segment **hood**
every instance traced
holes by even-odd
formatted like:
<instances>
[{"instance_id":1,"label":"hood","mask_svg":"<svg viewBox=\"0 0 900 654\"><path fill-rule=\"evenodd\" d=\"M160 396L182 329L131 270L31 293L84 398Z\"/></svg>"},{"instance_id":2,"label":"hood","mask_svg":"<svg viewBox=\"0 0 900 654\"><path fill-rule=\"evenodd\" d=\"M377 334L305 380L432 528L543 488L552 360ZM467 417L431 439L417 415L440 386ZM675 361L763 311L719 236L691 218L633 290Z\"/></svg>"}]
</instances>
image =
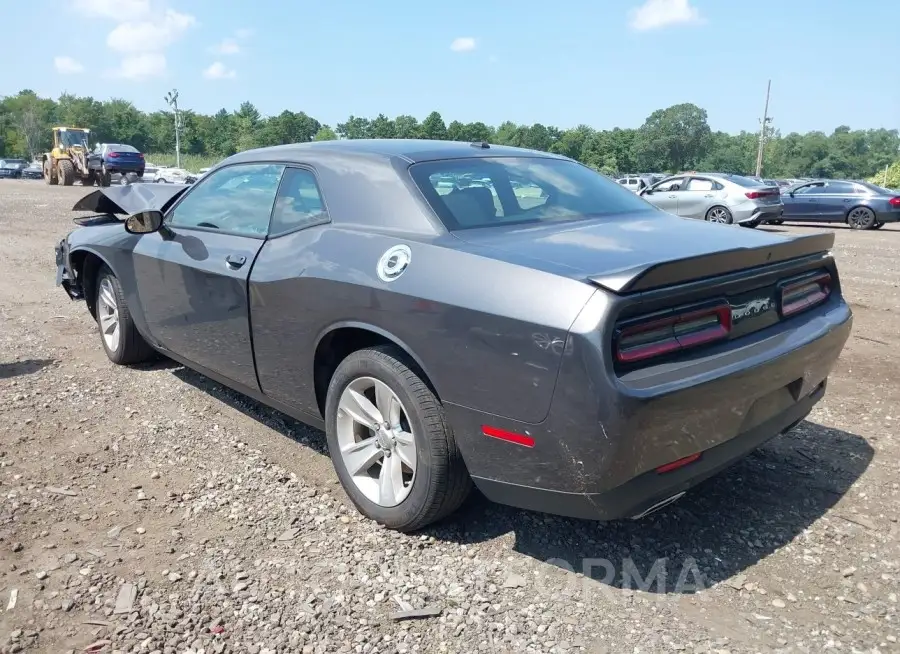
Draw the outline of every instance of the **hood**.
<instances>
[{"instance_id":1,"label":"hood","mask_svg":"<svg viewBox=\"0 0 900 654\"><path fill-rule=\"evenodd\" d=\"M655 287L757 266L830 249L834 239L832 232L792 238L768 232L677 217L655 210L646 212L567 223L506 226L458 231L453 234L462 241L494 251L490 256L514 262L540 261L566 270L568 275L586 280L615 292L646 290L652 278Z\"/></svg>"},{"instance_id":2,"label":"hood","mask_svg":"<svg viewBox=\"0 0 900 654\"><path fill-rule=\"evenodd\" d=\"M130 184L125 186L102 187L90 193L77 202L73 207L73 211L88 211L106 214L122 214L131 215L142 211L151 210L164 211L182 193L190 186L175 184Z\"/></svg>"}]
</instances>

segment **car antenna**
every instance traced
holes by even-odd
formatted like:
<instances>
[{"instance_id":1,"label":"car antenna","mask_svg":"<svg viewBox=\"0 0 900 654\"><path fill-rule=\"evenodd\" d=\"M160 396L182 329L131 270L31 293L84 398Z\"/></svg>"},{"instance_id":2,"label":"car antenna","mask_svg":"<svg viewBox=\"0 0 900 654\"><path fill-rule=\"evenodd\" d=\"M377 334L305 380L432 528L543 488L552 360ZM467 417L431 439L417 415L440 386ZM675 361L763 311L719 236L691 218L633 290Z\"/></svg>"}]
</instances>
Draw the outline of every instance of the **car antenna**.
<instances>
[{"instance_id":1,"label":"car antenna","mask_svg":"<svg viewBox=\"0 0 900 654\"><path fill-rule=\"evenodd\" d=\"M469 144L473 147L484 149L489 149L490 145L486 142L484 141L480 141L482 142L473 142Z\"/></svg>"}]
</instances>

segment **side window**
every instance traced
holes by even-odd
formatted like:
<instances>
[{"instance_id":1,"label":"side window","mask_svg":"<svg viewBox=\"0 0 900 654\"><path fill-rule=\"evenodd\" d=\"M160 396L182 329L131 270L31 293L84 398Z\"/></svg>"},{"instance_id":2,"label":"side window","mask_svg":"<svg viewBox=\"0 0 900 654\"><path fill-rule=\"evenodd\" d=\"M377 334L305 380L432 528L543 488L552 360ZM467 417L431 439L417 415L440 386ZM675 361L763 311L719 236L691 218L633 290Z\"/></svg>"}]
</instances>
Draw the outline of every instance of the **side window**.
<instances>
[{"instance_id":1,"label":"side window","mask_svg":"<svg viewBox=\"0 0 900 654\"><path fill-rule=\"evenodd\" d=\"M269 234L274 235L329 221L329 218L313 173L307 170L295 168L287 168L284 173L275 203Z\"/></svg>"},{"instance_id":2,"label":"side window","mask_svg":"<svg viewBox=\"0 0 900 654\"><path fill-rule=\"evenodd\" d=\"M654 192L668 192L681 190L682 185L684 182L684 178L675 178L673 179L667 180L654 187Z\"/></svg>"},{"instance_id":3,"label":"side window","mask_svg":"<svg viewBox=\"0 0 900 654\"><path fill-rule=\"evenodd\" d=\"M853 184L846 182L842 182L828 182L821 192L831 195L850 195L855 193Z\"/></svg>"},{"instance_id":4,"label":"side window","mask_svg":"<svg viewBox=\"0 0 900 654\"><path fill-rule=\"evenodd\" d=\"M710 191L714 189L714 184L711 180L696 178L692 178L688 183L686 190L691 191Z\"/></svg>"},{"instance_id":5,"label":"side window","mask_svg":"<svg viewBox=\"0 0 900 654\"><path fill-rule=\"evenodd\" d=\"M812 185L803 186L799 188L794 190L794 194L797 195L815 194L822 193L823 185L821 184L816 184Z\"/></svg>"},{"instance_id":6,"label":"side window","mask_svg":"<svg viewBox=\"0 0 900 654\"><path fill-rule=\"evenodd\" d=\"M195 186L167 217L167 222L174 227L203 228L214 229L246 236L263 237L267 234L273 206L284 166L276 164L242 164L223 168L197 182Z\"/></svg>"}]
</instances>

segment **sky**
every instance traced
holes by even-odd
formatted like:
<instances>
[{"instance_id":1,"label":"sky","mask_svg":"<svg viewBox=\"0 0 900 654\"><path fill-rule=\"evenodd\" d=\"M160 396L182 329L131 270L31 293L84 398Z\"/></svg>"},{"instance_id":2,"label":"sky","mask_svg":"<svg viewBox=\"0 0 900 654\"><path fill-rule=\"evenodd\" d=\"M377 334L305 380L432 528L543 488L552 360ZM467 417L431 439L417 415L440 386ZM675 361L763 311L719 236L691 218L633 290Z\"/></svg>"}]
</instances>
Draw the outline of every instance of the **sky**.
<instances>
[{"instance_id":1,"label":"sky","mask_svg":"<svg viewBox=\"0 0 900 654\"><path fill-rule=\"evenodd\" d=\"M3 23L19 27L4 31L4 51L23 55L7 59L0 75L0 97L27 88L53 99L65 92L102 99L124 98L146 112L165 108L164 94L177 87L180 107L208 114L250 100L264 115L300 110L332 126L348 117L409 114L421 119L436 109L445 120L538 123L564 128L584 123L598 129L640 126L653 110L688 101L706 109L711 128L731 132L758 130L769 78L772 86L769 114L780 131L832 130L843 123L853 128L900 128L900 95L897 28L900 23L900 3L896 0L565 0L457 0L453 2L333 0L327 3L302 0L46 0L42 2L0 1Z\"/></svg>"}]
</instances>

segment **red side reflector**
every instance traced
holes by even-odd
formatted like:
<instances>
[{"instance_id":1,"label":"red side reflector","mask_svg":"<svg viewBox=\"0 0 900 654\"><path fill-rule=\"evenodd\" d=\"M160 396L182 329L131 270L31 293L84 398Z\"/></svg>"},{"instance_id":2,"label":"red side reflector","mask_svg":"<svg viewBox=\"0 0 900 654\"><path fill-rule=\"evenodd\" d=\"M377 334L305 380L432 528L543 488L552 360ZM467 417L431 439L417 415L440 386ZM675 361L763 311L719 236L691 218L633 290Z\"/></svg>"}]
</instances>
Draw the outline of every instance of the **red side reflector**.
<instances>
[{"instance_id":1,"label":"red side reflector","mask_svg":"<svg viewBox=\"0 0 900 654\"><path fill-rule=\"evenodd\" d=\"M531 448L535 446L535 441L532 437L500 429L487 425L482 425L482 431L484 435Z\"/></svg>"},{"instance_id":2,"label":"red side reflector","mask_svg":"<svg viewBox=\"0 0 900 654\"><path fill-rule=\"evenodd\" d=\"M690 464L700 459L702 453L696 453L683 458L663 465L656 468L656 472L660 474L666 473L680 468Z\"/></svg>"}]
</instances>

